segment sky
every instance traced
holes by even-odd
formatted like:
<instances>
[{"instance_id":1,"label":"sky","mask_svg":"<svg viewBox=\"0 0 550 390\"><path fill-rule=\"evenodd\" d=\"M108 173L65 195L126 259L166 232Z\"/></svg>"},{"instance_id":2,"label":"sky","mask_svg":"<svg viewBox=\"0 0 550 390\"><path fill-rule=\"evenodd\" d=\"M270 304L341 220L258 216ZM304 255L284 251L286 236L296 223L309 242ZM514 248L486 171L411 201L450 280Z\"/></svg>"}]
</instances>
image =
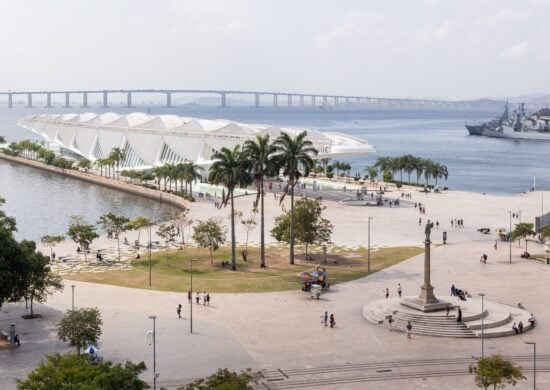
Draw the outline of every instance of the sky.
<instances>
[{"instance_id":1,"label":"sky","mask_svg":"<svg viewBox=\"0 0 550 390\"><path fill-rule=\"evenodd\" d=\"M550 0L337 0L92 0L0 0L0 90L163 88L229 89L392 97L427 97L457 99L517 96L523 94L550 92L548 70L550 66Z\"/></svg>"}]
</instances>

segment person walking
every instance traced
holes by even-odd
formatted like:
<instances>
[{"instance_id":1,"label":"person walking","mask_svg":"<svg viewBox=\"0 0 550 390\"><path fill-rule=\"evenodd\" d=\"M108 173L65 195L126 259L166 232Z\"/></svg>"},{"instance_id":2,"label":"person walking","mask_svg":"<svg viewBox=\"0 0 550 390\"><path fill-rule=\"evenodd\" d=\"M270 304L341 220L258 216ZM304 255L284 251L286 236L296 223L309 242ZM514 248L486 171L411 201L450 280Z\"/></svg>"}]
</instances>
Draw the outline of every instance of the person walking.
<instances>
[{"instance_id":1,"label":"person walking","mask_svg":"<svg viewBox=\"0 0 550 390\"><path fill-rule=\"evenodd\" d=\"M203 306L206 306L207 300L207 295L206 291L204 291L203 296Z\"/></svg>"},{"instance_id":2,"label":"person walking","mask_svg":"<svg viewBox=\"0 0 550 390\"><path fill-rule=\"evenodd\" d=\"M330 327L333 328L334 328L336 323L335 320L333 312L330 316Z\"/></svg>"},{"instance_id":3,"label":"person walking","mask_svg":"<svg viewBox=\"0 0 550 390\"><path fill-rule=\"evenodd\" d=\"M207 306L209 306L210 300L210 296L208 292L206 295L206 302Z\"/></svg>"},{"instance_id":4,"label":"person walking","mask_svg":"<svg viewBox=\"0 0 550 390\"><path fill-rule=\"evenodd\" d=\"M385 298L388 299L389 297L389 288L386 288L385 291Z\"/></svg>"},{"instance_id":5,"label":"person walking","mask_svg":"<svg viewBox=\"0 0 550 390\"><path fill-rule=\"evenodd\" d=\"M498 240L495 240L494 247L495 250L497 250L498 242Z\"/></svg>"},{"instance_id":6,"label":"person walking","mask_svg":"<svg viewBox=\"0 0 550 390\"><path fill-rule=\"evenodd\" d=\"M450 316L449 315L450 309L450 305L447 305L446 308L446 317Z\"/></svg>"},{"instance_id":7,"label":"person walking","mask_svg":"<svg viewBox=\"0 0 550 390\"><path fill-rule=\"evenodd\" d=\"M398 287L397 290L399 298L403 297L402 296L402 288L400 284L401 283L398 283Z\"/></svg>"},{"instance_id":8,"label":"person walking","mask_svg":"<svg viewBox=\"0 0 550 390\"><path fill-rule=\"evenodd\" d=\"M195 300L196 298L196 304L199 305L200 301L200 296L199 294L201 293L197 292L196 296Z\"/></svg>"},{"instance_id":9,"label":"person walking","mask_svg":"<svg viewBox=\"0 0 550 390\"><path fill-rule=\"evenodd\" d=\"M410 321L409 320L406 326L407 334L407 338L410 339L411 339L411 337L412 325Z\"/></svg>"},{"instance_id":10,"label":"person walking","mask_svg":"<svg viewBox=\"0 0 550 390\"><path fill-rule=\"evenodd\" d=\"M177 311L178 318L181 318L181 314L182 306L181 304L178 304Z\"/></svg>"},{"instance_id":11,"label":"person walking","mask_svg":"<svg viewBox=\"0 0 550 390\"><path fill-rule=\"evenodd\" d=\"M460 307L458 307L457 310L458 311L457 318L456 322L462 322L462 312Z\"/></svg>"},{"instance_id":12,"label":"person walking","mask_svg":"<svg viewBox=\"0 0 550 390\"><path fill-rule=\"evenodd\" d=\"M388 328L390 333L392 330L392 325L394 321L394 320L391 314L388 317Z\"/></svg>"},{"instance_id":13,"label":"person walking","mask_svg":"<svg viewBox=\"0 0 550 390\"><path fill-rule=\"evenodd\" d=\"M188 298L188 303L191 304L192 304L192 291L190 290L189 289L187 294Z\"/></svg>"},{"instance_id":14,"label":"person walking","mask_svg":"<svg viewBox=\"0 0 550 390\"><path fill-rule=\"evenodd\" d=\"M420 218L419 218L419 225L420 227L422 223L422 219Z\"/></svg>"},{"instance_id":15,"label":"person walking","mask_svg":"<svg viewBox=\"0 0 550 390\"><path fill-rule=\"evenodd\" d=\"M325 311L324 316L321 318L323 318L321 322L326 328L328 325L328 313L329 312Z\"/></svg>"},{"instance_id":16,"label":"person walking","mask_svg":"<svg viewBox=\"0 0 550 390\"><path fill-rule=\"evenodd\" d=\"M437 219L436 224L436 230L438 230L439 226L439 222Z\"/></svg>"},{"instance_id":17,"label":"person walking","mask_svg":"<svg viewBox=\"0 0 550 390\"><path fill-rule=\"evenodd\" d=\"M20 341L19 336L17 333L14 338L14 343L17 344L18 347L20 347Z\"/></svg>"}]
</instances>

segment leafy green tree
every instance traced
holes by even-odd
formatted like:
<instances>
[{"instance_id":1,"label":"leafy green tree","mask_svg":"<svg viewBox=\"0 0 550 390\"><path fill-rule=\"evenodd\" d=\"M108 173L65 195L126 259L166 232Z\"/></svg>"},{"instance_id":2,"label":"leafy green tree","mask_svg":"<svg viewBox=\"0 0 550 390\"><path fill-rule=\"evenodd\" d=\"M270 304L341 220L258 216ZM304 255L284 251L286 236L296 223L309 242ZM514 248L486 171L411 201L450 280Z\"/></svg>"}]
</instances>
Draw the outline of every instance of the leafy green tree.
<instances>
[{"instance_id":1,"label":"leafy green tree","mask_svg":"<svg viewBox=\"0 0 550 390\"><path fill-rule=\"evenodd\" d=\"M128 217L116 215L110 212L101 216L98 222L102 227L103 229L112 231L117 239L118 259L119 263L121 259L120 248L120 233L124 232L130 228L130 221Z\"/></svg>"},{"instance_id":2,"label":"leafy green tree","mask_svg":"<svg viewBox=\"0 0 550 390\"><path fill-rule=\"evenodd\" d=\"M371 182L375 182L374 181L378 175L378 171L376 167L372 166L367 166L365 169L369 178Z\"/></svg>"},{"instance_id":3,"label":"leafy green tree","mask_svg":"<svg viewBox=\"0 0 550 390\"><path fill-rule=\"evenodd\" d=\"M477 386L486 390L491 386L495 389L502 389L509 385L515 386L519 380L526 379L521 368L510 361L505 359L498 355L495 355L478 360L477 365L473 368L475 372L475 382Z\"/></svg>"},{"instance_id":4,"label":"leafy green tree","mask_svg":"<svg viewBox=\"0 0 550 390\"><path fill-rule=\"evenodd\" d=\"M535 228L534 227L533 223L518 223L512 233L512 240L514 240L518 239L519 240L523 238L525 241L526 246L525 251L527 251L527 237L532 236L533 236L537 233L533 230Z\"/></svg>"},{"instance_id":5,"label":"leafy green tree","mask_svg":"<svg viewBox=\"0 0 550 390\"><path fill-rule=\"evenodd\" d=\"M92 164L91 161L85 158L81 160L80 160L77 165L80 168L85 170L86 171L91 168Z\"/></svg>"},{"instance_id":6,"label":"leafy green tree","mask_svg":"<svg viewBox=\"0 0 550 390\"><path fill-rule=\"evenodd\" d=\"M50 258L54 259L53 258L53 248L58 244L64 241L65 237L61 235L45 235L40 238L41 243L45 246L50 248Z\"/></svg>"},{"instance_id":7,"label":"leafy green tree","mask_svg":"<svg viewBox=\"0 0 550 390\"><path fill-rule=\"evenodd\" d=\"M80 355L80 351L90 345L96 345L102 333L101 327L103 323L99 309L95 308L81 308L79 309L68 310L59 324L57 329L59 339L65 342L69 342L70 346L76 346L78 355Z\"/></svg>"},{"instance_id":8,"label":"leafy green tree","mask_svg":"<svg viewBox=\"0 0 550 390\"><path fill-rule=\"evenodd\" d=\"M52 272L49 263L49 259L40 252L36 251L36 244L32 241L21 241L20 246L24 255L23 259L25 263L24 271L25 289L25 298L30 301L30 317L34 317L33 303L36 301L41 303L46 301L48 296L57 291L63 290L63 284L62 279L59 275Z\"/></svg>"},{"instance_id":9,"label":"leafy green tree","mask_svg":"<svg viewBox=\"0 0 550 390\"><path fill-rule=\"evenodd\" d=\"M119 363L114 364L110 361L104 361L92 364L87 357L73 354L63 355L56 353L52 355L46 355L45 360L34 370L29 373L26 379L17 381L17 390L58 389L70 389L81 390L88 389L117 390L140 390L149 388L148 384L138 377L147 369L143 362L135 364L127 360L124 365Z\"/></svg>"},{"instance_id":10,"label":"leafy green tree","mask_svg":"<svg viewBox=\"0 0 550 390\"><path fill-rule=\"evenodd\" d=\"M5 144L6 142L5 137L1 136L0 137L0 144Z\"/></svg>"},{"instance_id":11,"label":"leafy green tree","mask_svg":"<svg viewBox=\"0 0 550 390\"><path fill-rule=\"evenodd\" d=\"M168 247L171 242L173 242L177 234L176 226L172 223L166 223L159 225L157 232L158 236L164 239L165 243L165 250L166 260L168 264Z\"/></svg>"},{"instance_id":12,"label":"leafy green tree","mask_svg":"<svg viewBox=\"0 0 550 390\"><path fill-rule=\"evenodd\" d=\"M74 242L78 244L83 251L85 256L85 260L87 261L87 251L93 240L99 237L93 225L87 224L81 216L71 216L70 222L67 234Z\"/></svg>"},{"instance_id":13,"label":"leafy green tree","mask_svg":"<svg viewBox=\"0 0 550 390\"><path fill-rule=\"evenodd\" d=\"M130 226L132 230L138 230L138 237L137 241L139 245L141 231L143 228L147 228L150 226L152 226L152 222L149 218L141 216L140 216L133 218L130 222Z\"/></svg>"},{"instance_id":14,"label":"leafy green tree","mask_svg":"<svg viewBox=\"0 0 550 390\"><path fill-rule=\"evenodd\" d=\"M176 226L176 232L180 231L179 232L179 236L181 237L181 244L185 250L186 247L186 234L185 232L187 228L187 236L189 237L191 234L190 229L192 224L195 221L188 216L189 210L187 208L177 213L176 213L172 219L172 223Z\"/></svg>"},{"instance_id":15,"label":"leafy green tree","mask_svg":"<svg viewBox=\"0 0 550 390\"><path fill-rule=\"evenodd\" d=\"M308 245L316 243L320 244L330 242L330 237L333 230L333 226L330 221L322 217L322 211L326 209L319 201L310 199L301 199L296 202L294 223L295 225L295 234L297 241L305 245L306 257L308 253ZM287 212L276 218L275 225L271 232L276 241L290 242L290 222L291 224L290 212Z\"/></svg>"},{"instance_id":16,"label":"leafy green tree","mask_svg":"<svg viewBox=\"0 0 550 390\"><path fill-rule=\"evenodd\" d=\"M256 218L257 214L257 209L254 209L251 215L247 218L243 218L241 219L241 223L245 229L246 234L245 247L246 252L248 249L249 234L254 230L257 224ZM260 268L265 268L265 262L264 260L263 264L263 266L261 262Z\"/></svg>"},{"instance_id":17,"label":"leafy green tree","mask_svg":"<svg viewBox=\"0 0 550 390\"><path fill-rule=\"evenodd\" d=\"M258 195L256 199L256 209L259 200L260 204L260 267L265 269L265 227L264 204L264 182L266 176L276 176L278 172L277 160L275 154L277 150L274 144L270 143L269 135L257 136L256 140L248 140L245 142L243 152L246 158L250 160L250 168L254 179L258 184ZM247 243L249 231L247 229Z\"/></svg>"},{"instance_id":18,"label":"leafy green tree","mask_svg":"<svg viewBox=\"0 0 550 390\"><path fill-rule=\"evenodd\" d=\"M545 239L550 237L550 224L545 225L540 231L540 233L541 237Z\"/></svg>"},{"instance_id":19,"label":"leafy green tree","mask_svg":"<svg viewBox=\"0 0 550 390\"><path fill-rule=\"evenodd\" d=\"M117 179L119 178L120 168L121 163L125 160L126 156L125 152L118 147L114 147L111 151L108 157L109 162L110 161L111 165L116 166L117 170Z\"/></svg>"},{"instance_id":20,"label":"leafy green tree","mask_svg":"<svg viewBox=\"0 0 550 390\"><path fill-rule=\"evenodd\" d=\"M238 373L230 371L227 369L218 369L218 371L209 377L199 379L185 386L178 389L179 390L251 390L253 384L257 385L262 376L262 373L254 373L249 369Z\"/></svg>"},{"instance_id":21,"label":"leafy green tree","mask_svg":"<svg viewBox=\"0 0 550 390\"><path fill-rule=\"evenodd\" d=\"M251 183L251 177L248 172L249 170L249 162L241 151L238 144L231 150L225 147L213 155L214 162L210 168L209 181L215 185L222 185L226 187L228 192L222 201L222 205L226 205L230 200L231 208L231 266L232 270L236 270L236 258L235 254L236 248L234 204L234 191L237 186L243 188Z\"/></svg>"},{"instance_id":22,"label":"leafy green tree","mask_svg":"<svg viewBox=\"0 0 550 390\"><path fill-rule=\"evenodd\" d=\"M217 250L225 241L227 231L226 227L222 225L220 221L213 218L211 218L204 221L199 221L197 225L193 227L193 239L199 247L208 248L210 252L211 264L213 264L213 251Z\"/></svg>"},{"instance_id":23,"label":"leafy green tree","mask_svg":"<svg viewBox=\"0 0 550 390\"><path fill-rule=\"evenodd\" d=\"M314 164L312 157L317 155L318 151L313 146L312 141L306 140L307 132L303 131L293 138L288 133L283 133L275 140L275 146L278 153L277 158L277 165L281 167L283 171L283 175L288 177L288 189L290 190L291 198L290 225L290 264L294 264L294 189L300 177L304 176L308 176Z\"/></svg>"}]
</instances>

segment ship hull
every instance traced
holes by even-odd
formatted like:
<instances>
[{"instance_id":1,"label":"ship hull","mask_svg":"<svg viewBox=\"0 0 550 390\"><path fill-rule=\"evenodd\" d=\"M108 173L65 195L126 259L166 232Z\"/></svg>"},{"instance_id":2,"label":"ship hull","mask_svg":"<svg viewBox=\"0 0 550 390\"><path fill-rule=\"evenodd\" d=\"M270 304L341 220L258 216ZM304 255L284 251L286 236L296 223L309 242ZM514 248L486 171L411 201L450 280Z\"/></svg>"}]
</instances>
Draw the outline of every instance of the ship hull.
<instances>
[{"instance_id":1,"label":"ship hull","mask_svg":"<svg viewBox=\"0 0 550 390\"><path fill-rule=\"evenodd\" d=\"M550 141L550 132L526 131L519 131L507 130L505 129L504 131L488 130L484 132L484 135L489 137L496 138L516 139L535 140L543 140Z\"/></svg>"},{"instance_id":2,"label":"ship hull","mask_svg":"<svg viewBox=\"0 0 550 390\"><path fill-rule=\"evenodd\" d=\"M485 126L483 125L465 125L470 135L479 136L483 135L483 133Z\"/></svg>"}]
</instances>

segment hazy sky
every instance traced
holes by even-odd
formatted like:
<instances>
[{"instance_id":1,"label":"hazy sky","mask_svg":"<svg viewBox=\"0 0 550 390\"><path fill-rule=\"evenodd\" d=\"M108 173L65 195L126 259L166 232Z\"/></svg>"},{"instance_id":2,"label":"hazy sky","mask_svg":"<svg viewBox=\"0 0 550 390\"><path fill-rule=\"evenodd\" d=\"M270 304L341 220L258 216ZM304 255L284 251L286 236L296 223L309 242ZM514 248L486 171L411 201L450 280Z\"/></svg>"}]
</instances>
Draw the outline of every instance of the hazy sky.
<instances>
[{"instance_id":1,"label":"hazy sky","mask_svg":"<svg viewBox=\"0 0 550 390\"><path fill-rule=\"evenodd\" d=\"M378 1L352 0L266 0L244 1L204 0L92 0L0 0L0 90L102 88L179 88L265 90L365 95L370 96L471 98L491 96L512 96L535 92L549 92L550 46L550 0L382 0Z\"/></svg>"}]
</instances>

